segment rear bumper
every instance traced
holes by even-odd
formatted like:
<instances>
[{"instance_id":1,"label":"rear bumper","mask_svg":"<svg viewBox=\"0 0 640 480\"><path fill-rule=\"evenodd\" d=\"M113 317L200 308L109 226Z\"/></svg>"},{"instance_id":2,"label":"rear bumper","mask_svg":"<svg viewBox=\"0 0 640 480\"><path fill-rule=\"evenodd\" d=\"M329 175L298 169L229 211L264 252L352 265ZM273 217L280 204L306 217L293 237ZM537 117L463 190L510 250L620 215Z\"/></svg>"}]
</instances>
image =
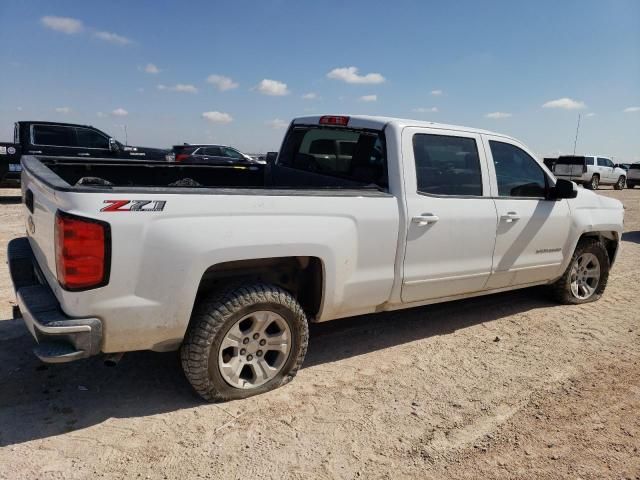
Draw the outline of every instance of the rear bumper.
<instances>
[{"instance_id":1,"label":"rear bumper","mask_svg":"<svg viewBox=\"0 0 640 480\"><path fill-rule=\"evenodd\" d=\"M43 277L39 272L28 238L22 237L10 241L8 247L8 260L10 272L21 314L28 329L39 344L33 351L45 363L63 363L99 354L102 336L102 322L96 318L72 318L65 315L62 311L59 303L46 282L39 280Z\"/></svg>"}]
</instances>

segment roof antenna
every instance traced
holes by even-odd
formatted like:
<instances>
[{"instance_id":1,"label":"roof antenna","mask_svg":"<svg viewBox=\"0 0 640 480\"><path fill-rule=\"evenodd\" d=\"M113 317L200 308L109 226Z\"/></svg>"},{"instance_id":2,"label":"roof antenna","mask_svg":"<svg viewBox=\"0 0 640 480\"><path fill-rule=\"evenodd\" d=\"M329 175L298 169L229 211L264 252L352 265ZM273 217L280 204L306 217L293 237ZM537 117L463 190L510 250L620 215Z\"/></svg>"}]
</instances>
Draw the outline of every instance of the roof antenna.
<instances>
[{"instance_id":1,"label":"roof antenna","mask_svg":"<svg viewBox=\"0 0 640 480\"><path fill-rule=\"evenodd\" d=\"M579 113L578 118L576 133L574 143L573 155L575 156L576 151L576 147L578 138L580 123L581 113L580 115Z\"/></svg>"}]
</instances>

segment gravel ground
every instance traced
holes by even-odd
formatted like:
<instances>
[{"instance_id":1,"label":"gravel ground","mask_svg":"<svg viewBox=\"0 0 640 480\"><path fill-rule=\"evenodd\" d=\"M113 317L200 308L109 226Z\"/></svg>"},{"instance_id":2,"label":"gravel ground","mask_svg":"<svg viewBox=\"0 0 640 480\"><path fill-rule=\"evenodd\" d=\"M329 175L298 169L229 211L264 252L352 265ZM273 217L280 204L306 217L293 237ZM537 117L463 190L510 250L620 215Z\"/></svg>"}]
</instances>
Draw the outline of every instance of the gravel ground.
<instances>
[{"instance_id":1,"label":"gravel ground","mask_svg":"<svg viewBox=\"0 0 640 480\"><path fill-rule=\"evenodd\" d=\"M606 188L599 193L621 199L627 208L622 249L602 300L583 306L560 306L548 301L544 289L537 288L394 313L361 317L312 326L307 362L295 380L284 388L247 400L216 405L204 404L193 394L181 372L176 354L128 353L117 368L105 368L99 358L58 366L43 366L31 353L33 341L20 320L12 320L13 293L6 266L6 242L24 232L18 189L0 189L0 478L14 479L137 478L299 478L430 479L453 478L566 478L599 479L640 478L640 322L638 318L640 271L640 189L618 192Z\"/></svg>"}]
</instances>

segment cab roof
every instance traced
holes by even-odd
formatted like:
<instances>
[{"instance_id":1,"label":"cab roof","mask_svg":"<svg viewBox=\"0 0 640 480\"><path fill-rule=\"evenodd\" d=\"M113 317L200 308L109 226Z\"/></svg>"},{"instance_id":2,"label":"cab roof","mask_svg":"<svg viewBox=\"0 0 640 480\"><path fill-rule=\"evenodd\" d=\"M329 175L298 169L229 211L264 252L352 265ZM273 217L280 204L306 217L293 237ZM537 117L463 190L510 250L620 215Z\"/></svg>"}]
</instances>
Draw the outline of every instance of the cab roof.
<instances>
[{"instance_id":1,"label":"cab roof","mask_svg":"<svg viewBox=\"0 0 640 480\"><path fill-rule=\"evenodd\" d=\"M392 117L378 116L354 115L331 115L329 116L343 117L341 116L349 117L349 121L347 127L358 128L363 128L377 130L381 130L390 125L396 128L413 127L421 127L481 134L493 135L516 140L511 137L506 135L490 131L475 128L425 121ZM316 125L320 124L320 118L326 115L314 115L295 118L292 123L298 125Z\"/></svg>"}]
</instances>

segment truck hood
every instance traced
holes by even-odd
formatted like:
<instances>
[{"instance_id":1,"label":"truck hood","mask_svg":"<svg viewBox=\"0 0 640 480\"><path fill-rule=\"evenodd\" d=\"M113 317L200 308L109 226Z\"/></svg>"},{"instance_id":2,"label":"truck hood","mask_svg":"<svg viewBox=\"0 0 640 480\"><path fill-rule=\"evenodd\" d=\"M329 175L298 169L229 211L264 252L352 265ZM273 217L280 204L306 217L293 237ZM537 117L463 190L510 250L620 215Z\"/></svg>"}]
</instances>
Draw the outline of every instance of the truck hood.
<instances>
[{"instance_id":1,"label":"truck hood","mask_svg":"<svg viewBox=\"0 0 640 480\"><path fill-rule=\"evenodd\" d=\"M624 208L623 204L619 200L596 194L595 192L584 188L577 188L577 198L569 200L571 207L577 209L594 209L617 210L623 210Z\"/></svg>"}]
</instances>

